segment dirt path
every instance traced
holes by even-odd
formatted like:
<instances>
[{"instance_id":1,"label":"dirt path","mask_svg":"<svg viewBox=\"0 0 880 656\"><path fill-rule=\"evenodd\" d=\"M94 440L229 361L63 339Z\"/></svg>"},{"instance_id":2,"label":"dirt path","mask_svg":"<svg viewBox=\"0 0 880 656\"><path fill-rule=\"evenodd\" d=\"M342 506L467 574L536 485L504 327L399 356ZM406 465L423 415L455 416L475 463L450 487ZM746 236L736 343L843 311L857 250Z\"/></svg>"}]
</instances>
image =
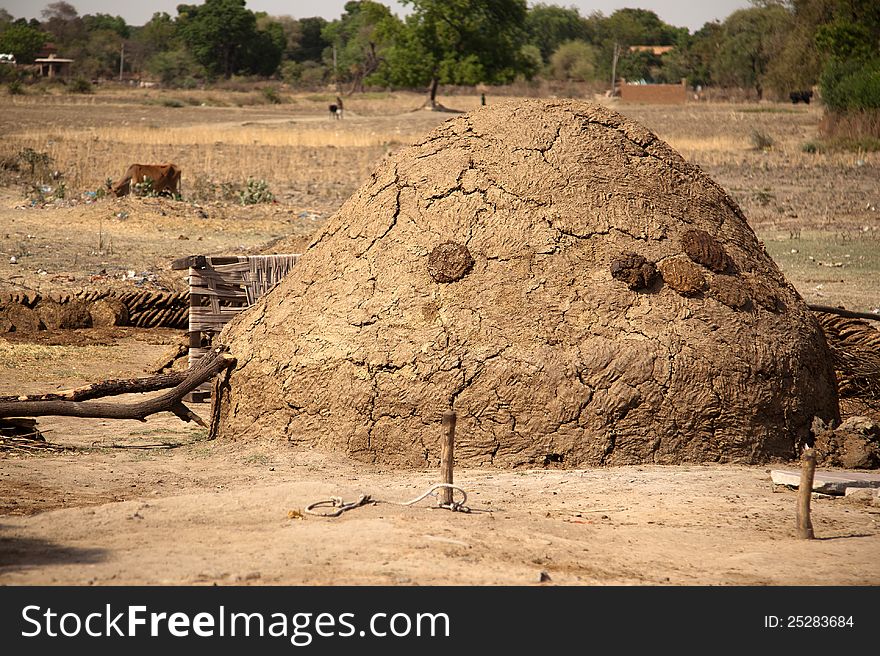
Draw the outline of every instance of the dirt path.
<instances>
[{"instance_id":1,"label":"dirt path","mask_svg":"<svg viewBox=\"0 0 880 656\"><path fill-rule=\"evenodd\" d=\"M307 453L293 453L266 445L242 450L206 442L172 451L120 451L41 458L36 477L34 460L5 459L0 478L6 495L20 486L40 487L43 497L68 493L78 504L26 517L9 515L0 519L0 584L537 584L545 571L556 584L877 585L880 581L880 510L823 498L813 503L817 541L799 541L793 536L795 492L774 490L764 468L704 466L669 467L641 466L579 471L460 471L456 482L469 492L470 515L432 509L430 499L408 508L384 504L359 508L336 519L290 519L288 512L336 495L350 501L365 493L388 501L414 498L435 480L434 472L382 471Z\"/></svg>"}]
</instances>

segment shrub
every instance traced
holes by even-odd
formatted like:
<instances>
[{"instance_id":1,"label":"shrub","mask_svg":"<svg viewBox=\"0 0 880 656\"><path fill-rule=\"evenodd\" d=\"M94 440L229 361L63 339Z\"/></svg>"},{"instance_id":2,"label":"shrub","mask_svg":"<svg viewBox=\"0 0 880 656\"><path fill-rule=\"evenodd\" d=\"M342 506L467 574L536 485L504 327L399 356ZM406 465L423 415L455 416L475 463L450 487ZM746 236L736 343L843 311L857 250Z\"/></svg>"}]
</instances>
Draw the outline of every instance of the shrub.
<instances>
[{"instance_id":1,"label":"shrub","mask_svg":"<svg viewBox=\"0 0 880 656\"><path fill-rule=\"evenodd\" d=\"M275 88L271 86L262 87L261 91L263 96L269 103L274 104L281 104L282 100Z\"/></svg>"},{"instance_id":2,"label":"shrub","mask_svg":"<svg viewBox=\"0 0 880 656\"><path fill-rule=\"evenodd\" d=\"M29 148L25 148L18 153L17 157L20 162L28 165L31 178L35 181L42 181L46 180L50 177L50 173L49 169L52 163L52 159L46 152L39 152Z\"/></svg>"},{"instance_id":3,"label":"shrub","mask_svg":"<svg viewBox=\"0 0 880 656\"><path fill-rule=\"evenodd\" d=\"M68 86L68 90L70 93L85 94L89 94L93 93L93 88L91 83L86 79L81 77L77 77L70 82Z\"/></svg>"},{"instance_id":4,"label":"shrub","mask_svg":"<svg viewBox=\"0 0 880 656\"><path fill-rule=\"evenodd\" d=\"M875 59L868 62L831 60L826 66L820 79L823 100L829 109L838 112L873 110L880 109L880 59Z\"/></svg>"},{"instance_id":5,"label":"shrub","mask_svg":"<svg viewBox=\"0 0 880 656\"><path fill-rule=\"evenodd\" d=\"M245 189L239 192L239 199L242 205L262 203L269 203L274 202L275 198L268 188L268 183L264 180L256 180L248 178Z\"/></svg>"},{"instance_id":6,"label":"shrub","mask_svg":"<svg viewBox=\"0 0 880 656\"><path fill-rule=\"evenodd\" d=\"M7 88L9 95L23 95L24 91L23 86L20 80L14 79L8 83Z\"/></svg>"},{"instance_id":7,"label":"shrub","mask_svg":"<svg viewBox=\"0 0 880 656\"><path fill-rule=\"evenodd\" d=\"M775 143L771 136L758 130L753 130L751 136L751 142L755 150L764 151L772 150Z\"/></svg>"}]
</instances>

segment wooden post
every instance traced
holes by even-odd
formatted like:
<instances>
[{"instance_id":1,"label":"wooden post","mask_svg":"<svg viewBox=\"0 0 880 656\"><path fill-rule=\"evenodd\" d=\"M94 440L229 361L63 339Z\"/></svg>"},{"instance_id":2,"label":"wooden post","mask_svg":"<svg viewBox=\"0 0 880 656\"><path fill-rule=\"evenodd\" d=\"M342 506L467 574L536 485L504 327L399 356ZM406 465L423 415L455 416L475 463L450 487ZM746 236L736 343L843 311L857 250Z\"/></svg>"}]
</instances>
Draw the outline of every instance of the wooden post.
<instances>
[{"instance_id":1,"label":"wooden post","mask_svg":"<svg viewBox=\"0 0 880 656\"><path fill-rule=\"evenodd\" d=\"M441 473L442 483L451 485L453 481L454 437L457 416L454 411L448 411L443 413L442 422L443 432L441 444ZM452 503L453 499L453 492L451 488L441 488L439 499L441 505L448 505Z\"/></svg>"},{"instance_id":2,"label":"wooden post","mask_svg":"<svg viewBox=\"0 0 880 656\"><path fill-rule=\"evenodd\" d=\"M797 529L798 537L802 539L814 539L814 533L810 516L810 504L815 471L816 463L815 449L809 448L804 451L802 458L802 465L801 476L799 486L797 512Z\"/></svg>"}]
</instances>

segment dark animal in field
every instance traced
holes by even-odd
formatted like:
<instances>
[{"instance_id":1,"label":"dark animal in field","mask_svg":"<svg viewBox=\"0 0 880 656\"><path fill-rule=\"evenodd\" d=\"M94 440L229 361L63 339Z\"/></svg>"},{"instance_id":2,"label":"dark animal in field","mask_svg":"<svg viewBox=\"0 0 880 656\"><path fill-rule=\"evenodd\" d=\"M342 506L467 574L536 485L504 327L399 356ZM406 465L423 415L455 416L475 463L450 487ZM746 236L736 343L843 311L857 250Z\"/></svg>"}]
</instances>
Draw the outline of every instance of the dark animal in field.
<instances>
[{"instance_id":1,"label":"dark animal in field","mask_svg":"<svg viewBox=\"0 0 880 656\"><path fill-rule=\"evenodd\" d=\"M794 91L790 93L790 99L793 104L797 104L800 102L807 104L809 104L813 95L813 90L801 90L799 91Z\"/></svg>"},{"instance_id":2,"label":"dark animal in field","mask_svg":"<svg viewBox=\"0 0 880 656\"><path fill-rule=\"evenodd\" d=\"M179 194L180 190L181 170L173 163L156 165L138 164L133 164L129 167L124 176L112 185L111 190L116 196L122 196L133 192L136 185L149 184L149 191L153 193L170 195Z\"/></svg>"},{"instance_id":3,"label":"dark animal in field","mask_svg":"<svg viewBox=\"0 0 880 656\"><path fill-rule=\"evenodd\" d=\"M340 119L340 110L337 104L329 104L329 110L330 118Z\"/></svg>"}]
</instances>

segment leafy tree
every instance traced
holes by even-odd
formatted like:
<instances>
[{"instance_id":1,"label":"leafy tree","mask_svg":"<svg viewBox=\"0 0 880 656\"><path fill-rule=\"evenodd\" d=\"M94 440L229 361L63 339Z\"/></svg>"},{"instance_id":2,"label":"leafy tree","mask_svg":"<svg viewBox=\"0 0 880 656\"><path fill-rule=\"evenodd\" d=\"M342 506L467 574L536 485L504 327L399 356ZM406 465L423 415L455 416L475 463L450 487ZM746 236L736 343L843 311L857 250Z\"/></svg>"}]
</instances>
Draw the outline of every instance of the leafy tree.
<instances>
[{"instance_id":1,"label":"leafy tree","mask_svg":"<svg viewBox=\"0 0 880 656\"><path fill-rule=\"evenodd\" d=\"M399 28L386 52L387 67L382 76L390 82L407 86L427 85L429 90L428 103L435 108L437 89L440 83L466 84L510 82L526 67L521 47L526 43L525 21L527 10L525 0L400 0L413 8L404 25Z\"/></svg>"},{"instance_id":2,"label":"leafy tree","mask_svg":"<svg viewBox=\"0 0 880 656\"><path fill-rule=\"evenodd\" d=\"M291 59L298 62L310 61L321 62L323 53L332 44L324 38L323 31L328 22L322 16L299 19L300 37L298 45L290 55Z\"/></svg>"},{"instance_id":3,"label":"leafy tree","mask_svg":"<svg viewBox=\"0 0 880 656\"><path fill-rule=\"evenodd\" d=\"M123 40L115 31L107 29L100 29L88 33L85 41L77 44L69 50L69 54L74 58L78 74L84 78L91 79L102 77L114 77L118 74Z\"/></svg>"},{"instance_id":4,"label":"leafy tree","mask_svg":"<svg viewBox=\"0 0 880 656\"><path fill-rule=\"evenodd\" d=\"M279 24L284 41L284 49L281 57L285 60L291 60L294 52L298 49L302 36L302 32L300 22L296 19L288 15L271 17L273 21Z\"/></svg>"},{"instance_id":5,"label":"leafy tree","mask_svg":"<svg viewBox=\"0 0 880 656\"><path fill-rule=\"evenodd\" d=\"M573 40L561 44L551 56L550 71L553 77L558 80L566 80L587 81L596 79L596 49L585 41L579 40Z\"/></svg>"},{"instance_id":6,"label":"leafy tree","mask_svg":"<svg viewBox=\"0 0 880 656\"><path fill-rule=\"evenodd\" d=\"M642 45L674 45L688 34L687 29L673 26L662 21L654 11L628 8L618 10L605 19L601 14L591 16L589 21L595 34L595 42L599 47L597 61L600 77L610 78L615 48L620 48L620 53L617 68L617 75L631 79L645 79L652 82L658 76L663 63L660 57L645 51L632 51L629 46Z\"/></svg>"},{"instance_id":7,"label":"leafy tree","mask_svg":"<svg viewBox=\"0 0 880 656\"><path fill-rule=\"evenodd\" d=\"M91 32L103 30L114 32L119 36L126 39L131 36L131 30L122 16L113 16L106 14L99 13L94 15L86 15L81 18L86 31Z\"/></svg>"},{"instance_id":8,"label":"leafy tree","mask_svg":"<svg viewBox=\"0 0 880 656\"><path fill-rule=\"evenodd\" d=\"M146 63L161 53L170 53L182 49L182 44L177 36L175 23L167 12L155 12L150 20L145 25L133 29L131 41L127 45L127 55L132 64L133 70L153 69Z\"/></svg>"},{"instance_id":9,"label":"leafy tree","mask_svg":"<svg viewBox=\"0 0 880 656\"><path fill-rule=\"evenodd\" d=\"M174 49L161 51L156 53L146 61L145 67L152 74L158 77L162 84L168 86L187 86L195 78L204 74L203 70L193 59L189 52L182 47Z\"/></svg>"},{"instance_id":10,"label":"leafy tree","mask_svg":"<svg viewBox=\"0 0 880 656\"><path fill-rule=\"evenodd\" d=\"M47 39L47 35L43 32L28 25L14 23L6 26L0 34L0 52L13 54L19 64L33 63L37 53L40 51Z\"/></svg>"},{"instance_id":11,"label":"leafy tree","mask_svg":"<svg viewBox=\"0 0 880 656\"><path fill-rule=\"evenodd\" d=\"M541 56L545 62L550 60L550 56L564 43L577 40L586 41L592 40L593 35L590 29L590 25L581 17L579 12L575 7L567 8L539 3L528 11L525 24L529 42L540 49Z\"/></svg>"},{"instance_id":12,"label":"leafy tree","mask_svg":"<svg viewBox=\"0 0 880 656\"><path fill-rule=\"evenodd\" d=\"M85 26L75 7L69 3L62 0L49 4L41 13L43 19L42 28L52 36L52 41L63 51L82 45L86 39L86 31Z\"/></svg>"},{"instance_id":13,"label":"leafy tree","mask_svg":"<svg viewBox=\"0 0 880 656\"><path fill-rule=\"evenodd\" d=\"M242 55L242 68L252 73L267 77L275 74L279 67L287 42L282 25L276 20L262 12L257 15L256 30L249 41L245 43Z\"/></svg>"},{"instance_id":14,"label":"leafy tree","mask_svg":"<svg viewBox=\"0 0 880 656\"><path fill-rule=\"evenodd\" d=\"M222 75L228 79L234 73L241 72L250 56L248 49L257 37L256 20L255 14L247 9L244 0L206 0L203 5L179 5L177 23L180 36L197 61L212 75Z\"/></svg>"},{"instance_id":15,"label":"leafy tree","mask_svg":"<svg viewBox=\"0 0 880 656\"><path fill-rule=\"evenodd\" d=\"M839 1L835 7L833 19L817 27L815 37L818 50L827 57L820 78L823 100L833 113L870 112L875 115L874 120L865 122L868 126L872 125L875 133L880 122L876 118L876 113L880 108L880 8L874 3L863 0L852 0L848 2Z\"/></svg>"},{"instance_id":16,"label":"leafy tree","mask_svg":"<svg viewBox=\"0 0 880 656\"><path fill-rule=\"evenodd\" d=\"M793 15L783 6L772 4L770 5L739 10L730 15L723 23L722 39L712 69L712 76L721 84L754 89L759 100L763 98L765 87L768 80L768 71L771 64L783 49L785 38L793 24Z\"/></svg>"},{"instance_id":17,"label":"leafy tree","mask_svg":"<svg viewBox=\"0 0 880 656\"><path fill-rule=\"evenodd\" d=\"M865 61L851 60L832 60L826 66L820 78L823 99L827 107L835 112L866 111L880 111L880 56Z\"/></svg>"},{"instance_id":18,"label":"leafy tree","mask_svg":"<svg viewBox=\"0 0 880 656\"><path fill-rule=\"evenodd\" d=\"M351 92L363 91L364 80L378 70L384 59L381 53L382 43L384 35L395 32L400 20L393 16L387 6L368 0L346 2L345 12L340 19L329 23L324 29L322 37L336 48L336 82L344 81L352 83ZM325 50L325 62L332 67L332 51Z\"/></svg>"},{"instance_id":19,"label":"leafy tree","mask_svg":"<svg viewBox=\"0 0 880 656\"><path fill-rule=\"evenodd\" d=\"M600 37L613 40L622 46L641 45L674 45L682 33L687 33L686 28L678 28L662 21L655 12L649 10L624 8L617 10L606 19L600 23Z\"/></svg>"},{"instance_id":20,"label":"leafy tree","mask_svg":"<svg viewBox=\"0 0 880 656\"><path fill-rule=\"evenodd\" d=\"M831 22L819 26L815 34L815 38L818 48L832 59L840 61L850 60L857 61L867 61L877 54L876 38L872 38L871 30L865 24L855 23L847 19L839 18Z\"/></svg>"}]
</instances>

